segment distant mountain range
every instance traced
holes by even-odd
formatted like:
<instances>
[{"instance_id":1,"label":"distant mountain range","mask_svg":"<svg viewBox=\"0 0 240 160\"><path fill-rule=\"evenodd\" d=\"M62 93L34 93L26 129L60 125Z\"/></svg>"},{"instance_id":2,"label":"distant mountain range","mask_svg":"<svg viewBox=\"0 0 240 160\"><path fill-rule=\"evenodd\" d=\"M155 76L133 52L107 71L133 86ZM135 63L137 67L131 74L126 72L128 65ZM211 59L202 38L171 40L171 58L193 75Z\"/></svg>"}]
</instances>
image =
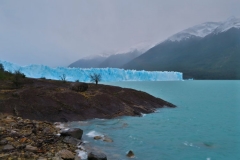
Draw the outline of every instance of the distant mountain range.
<instances>
[{"instance_id":1,"label":"distant mountain range","mask_svg":"<svg viewBox=\"0 0 240 160\"><path fill-rule=\"evenodd\" d=\"M103 61L107 59L108 56L104 55L96 55L94 56L93 56L82 58L74 62L67 67L71 67L86 68L98 68L98 64L99 66Z\"/></svg>"},{"instance_id":2,"label":"distant mountain range","mask_svg":"<svg viewBox=\"0 0 240 160\"><path fill-rule=\"evenodd\" d=\"M108 67L141 70L156 71L175 71L182 72L185 79L191 78L196 79L240 79L240 19L238 18L232 17L223 22L208 22L188 28L170 37L166 40L156 45L145 50L139 50L137 49L119 54L115 54L107 56L97 56L78 60L70 65L68 67L72 67L91 68L89 67L102 68Z\"/></svg>"},{"instance_id":3,"label":"distant mountain range","mask_svg":"<svg viewBox=\"0 0 240 160\"><path fill-rule=\"evenodd\" d=\"M128 69L147 70L151 71L155 70L162 71L178 71L183 73L185 79L189 78L200 79L240 79L240 19L235 18L233 17L224 22L209 22L198 25L187 29L172 36L165 41L157 45L138 57L123 66L123 68Z\"/></svg>"},{"instance_id":4,"label":"distant mountain range","mask_svg":"<svg viewBox=\"0 0 240 160\"><path fill-rule=\"evenodd\" d=\"M132 48L124 51L116 52L118 53L109 54L95 55L82 58L71 64L68 67L90 68L108 68L106 67L115 68L120 68L129 62L142 54L152 46L146 44L142 45L143 44L135 46Z\"/></svg>"}]
</instances>

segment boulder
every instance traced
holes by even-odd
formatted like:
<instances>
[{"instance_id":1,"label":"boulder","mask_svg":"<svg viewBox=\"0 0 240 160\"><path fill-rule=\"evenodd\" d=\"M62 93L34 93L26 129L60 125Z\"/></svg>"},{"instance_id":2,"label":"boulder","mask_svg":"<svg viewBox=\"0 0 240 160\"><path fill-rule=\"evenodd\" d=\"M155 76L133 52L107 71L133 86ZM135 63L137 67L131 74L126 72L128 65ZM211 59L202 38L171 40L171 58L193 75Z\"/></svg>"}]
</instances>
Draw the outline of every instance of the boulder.
<instances>
[{"instance_id":1,"label":"boulder","mask_svg":"<svg viewBox=\"0 0 240 160\"><path fill-rule=\"evenodd\" d=\"M30 145L26 145L25 150L32 152L37 152L38 150L38 148Z\"/></svg>"},{"instance_id":2,"label":"boulder","mask_svg":"<svg viewBox=\"0 0 240 160\"><path fill-rule=\"evenodd\" d=\"M6 152L9 151L11 151L15 149L12 145L8 144L4 146L2 150Z\"/></svg>"},{"instance_id":3,"label":"boulder","mask_svg":"<svg viewBox=\"0 0 240 160\"><path fill-rule=\"evenodd\" d=\"M4 145L8 143L9 142L5 139L3 139L0 141L0 145Z\"/></svg>"},{"instance_id":4,"label":"boulder","mask_svg":"<svg viewBox=\"0 0 240 160\"><path fill-rule=\"evenodd\" d=\"M70 136L66 136L63 140L63 142L75 145L76 147L76 145L80 145L82 142L82 141L76 138L74 138Z\"/></svg>"},{"instance_id":5,"label":"boulder","mask_svg":"<svg viewBox=\"0 0 240 160\"><path fill-rule=\"evenodd\" d=\"M90 152L88 155L88 160L107 160L107 158L105 154L100 152Z\"/></svg>"},{"instance_id":6,"label":"boulder","mask_svg":"<svg viewBox=\"0 0 240 160\"><path fill-rule=\"evenodd\" d=\"M135 155L134 154L132 150L130 150L127 154L126 156L130 158L134 158Z\"/></svg>"},{"instance_id":7,"label":"boulder","mask_svg":"<svg viewBox=\"0 0 240 160\"><path fill-rule=\"evenodd\" d=\"M88 88L88 84L86 83L74 82L76 83L72 83L70 89L71 87L71 90L79 92L83 92L87 90Z\"/></svg>"},{"instance_id":8,"label":"boulder","mask_svg":"<svg viewBox=\"0 0 240 160\"><path fill-rule=\"evenodd\" d=\"M94 136L95 141L96 140L99 140L103 138L100 136Z\"/></svg>"},{"instance_id":9,"label":"boulder","mask_svg":"<svg viewBox=\"0 0 240 160\"><path fill-rule=\"evenodd\" d=\"M61 136L70 136L74 138L81 139L82 138L83 130L82 130L79 128L72 128L66 131L62 131L61 134L60 132Z\"/></svg>"}]
</instances>

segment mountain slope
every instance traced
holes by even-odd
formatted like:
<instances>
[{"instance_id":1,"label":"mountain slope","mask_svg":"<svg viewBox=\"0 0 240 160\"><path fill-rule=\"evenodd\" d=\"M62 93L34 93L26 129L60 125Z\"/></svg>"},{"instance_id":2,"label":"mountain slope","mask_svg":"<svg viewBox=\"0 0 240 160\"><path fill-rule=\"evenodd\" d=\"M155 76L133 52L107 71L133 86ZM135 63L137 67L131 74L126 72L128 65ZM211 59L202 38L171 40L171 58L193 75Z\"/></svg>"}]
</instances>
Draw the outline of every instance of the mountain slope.
<instances>
[{"instance_id":1,"label":"mountain slope","mask_svg":"<svg viewBox=\"0 0 240 160\"><path fill-rule=\"evenodd\" d=\"M155 45L145 42L141 42L143 43L139 43L129 48L116 52L109 54L110 53L107 54L91 56L79 59L79 60L69 65L69 67L88 68L107 68L105 67L114 68L119 68L130 61L142 54L154 46Z\"/></svg>"},{"instance_id":2,"label":"mountain slope","mask_svg":"<svg viewBox=\"0 0 240 160\"><path fill-rule=\"evenodd\" d=\"M214 32L217 28L211 33L203 38L195 36L179 41L174 41L168 40L152 48L142 55L127 64L123 66L126 69L150 70L171 71L176 71L183 72L184 78L207 79L240 79L240 70L239 72L240 64L240 29L237 27L231 27L227 30L223 30L223 32Z\"/></svg>"},{"instance_id":3,"label":"mountain slope","mask_svg":"<svg viewBox=\"0 0 240 160\"><path fill-rule=\"evenodd\" d=\"M219 25L221 25L221 22L207 22L205 23L191 27L180 32L168 38L169 41L178 41L185 40L189 38L196 37L200 37L202 38L208 35L209 34L210 34L217 28L218 28Z\"/></svg>"},{"instance_id":4,"label":"mountain slope","mask_svg":"<svg viewBox=\"0 0 240 160\"><path fill-rule=\"evenodd\" d=\"M87 68L97 68L99 64L100 64L108 57L106 56L96 55L98 56L83 58L78 60L69 65L68 67L72 67Z\"/></svg>"},{"instance_id":5,"label":"mountain slope","mask_svg":"<svg viewBox=\"0 0 240 160\"><path fill-rule=\"evenodd\" d=\"M141 52L136 49L137 50L132 51L128 53L118 54L112 55L105 59L102 63L97 66L100 68L107 68L105 67L119 68L125 64L129 62L135 58L142 54L142 52Z\"/></svg>"}]
</instances>

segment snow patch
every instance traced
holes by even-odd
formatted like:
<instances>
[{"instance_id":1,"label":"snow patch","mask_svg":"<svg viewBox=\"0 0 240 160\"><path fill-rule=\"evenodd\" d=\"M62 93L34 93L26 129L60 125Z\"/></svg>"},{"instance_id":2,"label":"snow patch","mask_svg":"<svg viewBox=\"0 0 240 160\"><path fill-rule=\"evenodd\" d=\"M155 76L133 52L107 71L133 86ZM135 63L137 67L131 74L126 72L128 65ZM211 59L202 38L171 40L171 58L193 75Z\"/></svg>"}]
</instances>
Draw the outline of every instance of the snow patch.
<instances>
[{"instance_id":1,"label":"snow patch","mask_svg":"<svg viewBox=\"0 0 240 160\"><path fill-rule=\"evenodd\" d=\"M224 32L232 28L235 28L240 29L240 18L231 17L226 20L227 21L221 22L208 22L197 25L194 26L184 30L168 38L167 41L179 41L188 39L192 37L198 37L202 38L210 34L215 34L219 33Z\"/></svg>"}]
</instances>

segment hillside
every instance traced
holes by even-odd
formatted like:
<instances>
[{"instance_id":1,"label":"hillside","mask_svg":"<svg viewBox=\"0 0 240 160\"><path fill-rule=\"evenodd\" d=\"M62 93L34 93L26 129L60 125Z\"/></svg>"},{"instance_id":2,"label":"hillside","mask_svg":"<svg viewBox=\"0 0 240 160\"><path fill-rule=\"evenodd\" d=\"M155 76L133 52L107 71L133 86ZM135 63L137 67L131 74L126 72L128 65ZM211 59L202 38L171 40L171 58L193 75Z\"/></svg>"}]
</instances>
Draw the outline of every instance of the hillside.
<instances>
[{"instance_id":1,"label":"hillside","mask_svg":"<svg viewBox=\"0 0 240 160\"><path fill-rule=\"evenodd\" d=\"M72 82L57 81L44 79L34 79L22 77L19 81L17 88L11 80L0 80L0 113L4 113L25 118L39 120L45 120L53 122L57 122L76 121L97 118L112 118L120 116L139 116L143 113L150 113L154 112L156 108L160 108L166 106L171 107L175 107L174 105L163 100L152 96L146 93L136 90L117 87L105 85L85 84L88 85L88 89L83 92L78 92L70 88L75 84Z\"/></svg>"}]
</instances>

